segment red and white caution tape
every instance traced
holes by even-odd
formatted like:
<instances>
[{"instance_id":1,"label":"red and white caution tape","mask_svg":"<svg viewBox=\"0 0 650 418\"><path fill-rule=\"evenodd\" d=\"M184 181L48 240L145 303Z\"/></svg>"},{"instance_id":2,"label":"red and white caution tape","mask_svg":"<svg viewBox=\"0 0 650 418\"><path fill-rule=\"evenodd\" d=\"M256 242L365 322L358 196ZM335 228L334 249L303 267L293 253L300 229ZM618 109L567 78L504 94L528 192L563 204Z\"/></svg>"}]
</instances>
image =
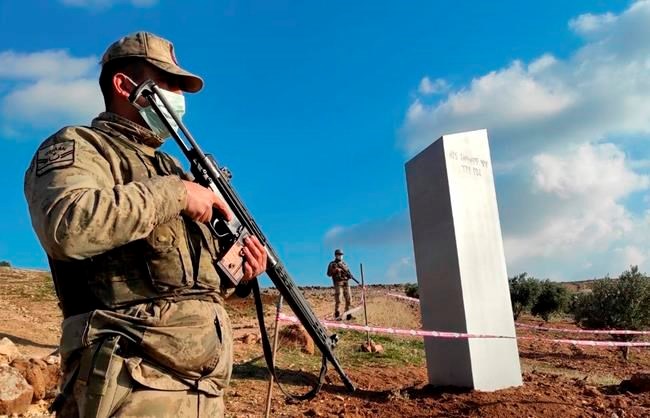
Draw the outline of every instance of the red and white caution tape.
<instances>
[{"instance_id":1,"label":"red and white caution tape","mask_svg":"<svg viewBox=\"0 0 650 418\"><path fill-rule=\"evenodd\" d=\"M650 335L650 331L628 330L587 330L581 329L559 328L546 327L527 324L521 323L515 323L519 327L533 329L552 332L572 333L583 334L596 334L619 335Z\"/></svg>"},{"instance_id":2,"label":"red and white caution tape","mask_svg":"<svg viewBox=\"0 0 650 418\"><path fill-rule=\"evenodd\" d=\"M400 335L447 338L487 338L508 339L512 339L515 337L504 336L448 332L436 331L413 330L384 327L375 327L353 324L349 324L338 322L323 320L322 322L325 327L347 329L368 332ZM300 322L298 318L280 313L278 319L281 321L296 323Z\"/></svg>"},{"instance_id":3,"label":"red and white caution tape","mask_svg":"<svg viewBox=\"0 0 650 418\"><path fill-rule=\"evenodd\" d=\"M388 292L387 291L387 295L401 299L406 300L410 302L419 304L420 303L419 299L410 297L404 295Z\"/></svg>"},{"instance_id":4,"label":"red and white caution tape","mask_svg":"<svg viewBox=\"0 0 650 418\"><path fill-rule=\"evenodd\" d=\"M432 331L394 328L386 327L374 327L323 320L323 325L330 328L336 328L376 333L381 333L397 335L443 338L454 339L466 339L470 338L493 339L515 339L524 340L545 341L563 344L612 347L650 347L650 342L629 342L607 341L578 340L566 339L555 339L541 338L530 336L516 336L518 337L483 334L458 333L452 332ZM301 323L298 318L281 313L277 316L279 321L297 323Z\"/></svg>"},{"instance_id":5,"label":"red and white caution tape","mask_svg":"<svg viewBox=\"0 0 650 418\"><path fill-rule=\"evenodd\" d=\"M569 344L576 345L614 347L650 347L650 342L630 342L608 341L580 340L564 339L560 339L538 338L530 336L518 336L517 339L522 340L526 340L545 341L558 343L563 344Z\"/></svg>"}]
</instances>

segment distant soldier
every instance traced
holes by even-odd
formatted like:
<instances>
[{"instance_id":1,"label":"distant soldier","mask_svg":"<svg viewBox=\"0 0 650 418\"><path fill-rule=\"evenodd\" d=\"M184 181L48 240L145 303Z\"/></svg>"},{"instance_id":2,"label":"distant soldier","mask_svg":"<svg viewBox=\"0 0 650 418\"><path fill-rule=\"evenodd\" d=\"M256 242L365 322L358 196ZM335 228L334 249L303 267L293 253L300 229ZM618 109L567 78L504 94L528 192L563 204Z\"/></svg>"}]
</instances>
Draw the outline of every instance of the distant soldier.
<instances>
[{"instance_id":1,"label":"distant soldier","mask_svg":"<svg viewBox=\"0 0 650 418\"><path fill-rule=\"evenodd\" d=\"M356 280L351 273L348 266L343 260L343 252L339 249L335 249L335 259L328 264L327 275L332 278L335 290L335 318L339 320L341 319L340 306L341 293L343 293L345 300L345 312L349 311L351 300L350 288L348 282L349 279ZM346 317L347 320L353 319L352 315L349 312Z\"/></svg>"}]
</instances>

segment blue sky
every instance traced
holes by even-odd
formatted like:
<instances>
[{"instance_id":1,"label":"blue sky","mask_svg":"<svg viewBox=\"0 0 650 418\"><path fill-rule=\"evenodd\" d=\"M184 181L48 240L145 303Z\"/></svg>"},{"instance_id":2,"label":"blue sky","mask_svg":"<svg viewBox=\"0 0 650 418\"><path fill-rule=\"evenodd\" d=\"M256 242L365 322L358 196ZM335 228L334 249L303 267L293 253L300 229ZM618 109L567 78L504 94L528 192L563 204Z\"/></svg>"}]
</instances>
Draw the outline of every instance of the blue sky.
<instances>
[{"instance_id":1,"label":"blue sky","mask_svg":"<svg viewBox=\"0 0 650 418\"><path fill-rule=\"evenodd\" d=\"M22 192L23 173L40 141L66 124L88 123L101 109L97 63L106 46L126 33L148 29L174 42L180 64L204 77L206 84L202 93L188 96L187 124L201 144L234 172L234 185L300 284L328 284L324 271L334 249L341 246L356 273L361 261L369 281L375 283L415 281L403 163L442 134L486 127L489 132L509 275L523 272L559 280L574 280L618 273L633 263L645 267L649 257L650 156L646 145L650 130L650 1L601 1L487 2L425 1L393 2L194 1L176 2L161 0L68 0L48 1L0 1L0 155L3 216L0 220L0 259L21 267L46 268L46 258L33 234ZM176 152L171 141L163 148Z\"/></svg>"}]
</instances>

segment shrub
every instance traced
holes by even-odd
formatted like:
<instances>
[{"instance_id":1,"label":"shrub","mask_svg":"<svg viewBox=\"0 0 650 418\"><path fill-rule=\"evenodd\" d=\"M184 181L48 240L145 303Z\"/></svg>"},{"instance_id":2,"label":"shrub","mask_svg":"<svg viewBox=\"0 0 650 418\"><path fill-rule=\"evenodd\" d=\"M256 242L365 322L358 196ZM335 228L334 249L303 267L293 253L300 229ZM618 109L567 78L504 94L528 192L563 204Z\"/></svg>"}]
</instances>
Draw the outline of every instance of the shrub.
<instances>
[{"instance_id":1,"label":"shrub","mask_svg":"<svg viewBox=\"0 0 650 418\"><path fill-rule=\"evenodd\" d=\"M508 279L514 319L518 319L522 312L531 308L535 302L541 290L539 281L533 277L528 277L526 272Z\"/></svg>"},{"instance_id":2,"label":"shrub","mask_svg":"<svg viewBox=\"0 0 650 418\"><path fill-rule=\"evenodd\" d=\"M606 278L594 282L591 292L578 294L572 302L571 310L577 323L583 327L595 329L621 329L640 330L650 327L650 278L639 272L638 266L631 266L630 270L623 272L618 279ZM613 335L614 339L621 341L631 341L636 337L632 335ZM625 346L622 351L624 358L628 359L629 349Z\"/></svg>"},{"instance_id":3,"label":"shrub","mask_svg":"<svg viewBox=\"0 0 650 418\"><path fill-rule=\"evenodd\" d=\"M11 264L7 261L0 261L0 267L11 267Z\"/></svg>"},{"instance_id":4,"label":"shrub","mask_svg":"<svg viewBox=\"0 0 650 418\"><path fill-rule=\"evenodd\" d=\"M410 283L405 285L405 294L410 297L417 298L419 299L419 291L418 286L419 285Z\"/></svg>"},{"instance_id":5,"label":"shrub","mask_svg":"<svg viewBox=\"0 0 650 418\"><path fill-rule=\"evenodd\" d=\"M650 326L650 278L639 272L637 265L632 267L628 270L622 273L617 280L608 277L594 282L591 292L579 294L572 304L572 312L577 323L583 327L598 329L624 329L639 330Z\"/></svg>"},{"instance_id":6,"label":"shrub","mask_svg":"<svg viewBox=\"0 0 650 418\"><path fill-rule=\"evenodd\" d=\"M552 282L547 279L540 283L540 288L539 293L534 303L531 308L531 314L541 317L544 321L548 321L553 314L562 312L567 308L569 297L567 289L560 284Z\"/></svg>"}]
</instances>

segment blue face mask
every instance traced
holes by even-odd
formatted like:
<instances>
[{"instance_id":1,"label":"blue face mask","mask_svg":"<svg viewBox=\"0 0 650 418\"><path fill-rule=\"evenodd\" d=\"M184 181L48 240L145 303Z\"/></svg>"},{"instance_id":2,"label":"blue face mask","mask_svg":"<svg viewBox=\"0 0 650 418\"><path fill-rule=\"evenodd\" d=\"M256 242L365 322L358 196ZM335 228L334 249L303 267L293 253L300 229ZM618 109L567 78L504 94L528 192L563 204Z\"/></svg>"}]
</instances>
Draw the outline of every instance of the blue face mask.
<instances>
[{"instance_id":1,"label":"blue face mask","mask_svg":"<svg viewBox=\"0 0 650 418\"><path fill-rule=\"evenodd\" d=\"M151 105L143 107L134 102L134 105L145 122L154 133L161 138L165 139L171 136L171 134L166 127L164 123L156 113ZM186 109L185 106L185 100L183 95L162 89L160 89L162 94L169 104L172 109L181 120L184 115ZM154 99L165 116L170 123L174 131L178 132L178 126L160 100L156 96ZM133 84L137 86L133 81L129 79Z\"/></svg>"}]
</instances>

